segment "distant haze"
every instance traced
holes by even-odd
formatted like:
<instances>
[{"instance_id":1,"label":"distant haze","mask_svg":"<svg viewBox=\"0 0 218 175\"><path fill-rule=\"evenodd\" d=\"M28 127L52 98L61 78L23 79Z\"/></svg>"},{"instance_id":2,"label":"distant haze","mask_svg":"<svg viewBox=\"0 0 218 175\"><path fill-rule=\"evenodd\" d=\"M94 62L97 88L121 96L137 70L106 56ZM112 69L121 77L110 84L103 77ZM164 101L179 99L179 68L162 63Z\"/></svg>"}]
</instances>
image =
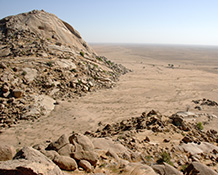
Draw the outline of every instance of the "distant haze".
<instances>
[{"instance_id":1,"label":"distant haze","mask_svg":"<svg viewBox=\"0 0 218 175\"><path fill-rule=\"evenodd\" d=\"M71 24L76 29L80 32L85 41L95 43L140 43L163 44L180 44L203 45L218 45L218 0L106 0L64 0L60 1L56 0L40 0L36 1L30 0L0 0L0 18L3 18L7 16L29 11L35 9L39 10L43 9L48 12L52 13Z\"/></svg>"}]
</instances>

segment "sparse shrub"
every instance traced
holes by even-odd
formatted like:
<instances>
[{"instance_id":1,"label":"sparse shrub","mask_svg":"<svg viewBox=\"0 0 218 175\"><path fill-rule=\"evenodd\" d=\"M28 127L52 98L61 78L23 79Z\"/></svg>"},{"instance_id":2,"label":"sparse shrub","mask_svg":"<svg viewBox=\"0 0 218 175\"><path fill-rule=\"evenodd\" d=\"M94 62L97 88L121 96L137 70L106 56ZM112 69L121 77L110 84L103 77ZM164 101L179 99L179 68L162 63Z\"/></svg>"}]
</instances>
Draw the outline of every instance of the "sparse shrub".
<instances>
[{"instance_id":1,"label":"sparse shrub","mask_svg":"<svg viewBox=\"0 0 218 175\"><path fill-rule=\"evenodd\" d=\"M106 167L106 163L102 163L102 164L98 166L101 168L102 168Z\"/></svg>"},{"instance_id":2,"label":"sparse shrub","mask_svg":"<svg viewBox=\"0 0 218 175\"><path fill-rule=\"evenodd\" d=\"M50 61L46 63L47 66L52 67L53 66L53 62L51 61Z\"/></svg>"},{"instance_id":3,"label":"sparse shrub","mask_svg":"<svg viewBox=\"0 0 218 175\"><path fill-rule=\"evenodd\" d=\"M27 76L27 72L25 71L23 71L21 75L25 76L26 74Z\"/></svg>"},{"instance_id":4,"label":"sparse shrub","mask_svg":"<svg viewBox=\"0 0 218 175\"><path fill-rule=\"evenodd\" d=\"M152 157L151 155L147 155L146 157L145 155L145 158L148 162L151 161Z\"/></svg>"},{"instance_id":5,"label":"sparse shrub","mask_svg":"<svg viewBox=\"0 0 218 175\"><path fill-rule=\"evenodd\" d=\"M77 70L73 68L74 69L69 70L72 72L76 73L77 71Z\"/></svg>"},{"instance_id":6,"label":"sparse shrub","mask_svg":"<svg viewBox=\"0 0 218 175\"><path fill-rule=\"evenodd\" d=\"M98 68L98 65L94 64L93 63L94 67Z\"/></svg>"},{"instance_id":7,"label":"sparse shrub","mask_svg":"<svg viewBox=\"0 0 218 175\"><path fill-rule=\"evenodd\" d=\"M80 51L80 54L83 58L84 56L84 52Z\"/></svg>"},{"instance_id":8,"label":"sparse shrub","mask_svg":"<svg viewBox=\"0 0 218 175\"><path fill-rule=\"evenodd\" d=\"M113 63L109 60L105 62L109 65L112 65Z\"/></svg>"},{"instance_id":9,"label":"sparse shrub","mask_svg":"<svg viewBox=\"0 0 218 175\"><path fill-rule=\"evenodd\" d=\"M167 152L163 152L160 156L161 156L157 161L158 164L160 164L164 162L168 163L169 165L173 166L173 163L171 162L171 158L169 154Z\"/></svg>"},{"instance_id":10,"label":"sparse shrub","mask_svg":"<svg viewBox=\"0 0 218 175\"><path fill-rule=\"evenodd\" d=\"M101 57L96 57L97 60L102 61L103 61Z\"/></svg>"},{"instance_id":11,"label":"sparse shrub","mask_svg":"<svg viewBox=\"0 0 218 175\"><path fill-rule=\"evenodd\" d=\"M203 130L203 126L202 122L198 122L196 125L196 126L199 130Z\"/></svg>"},{"instance_id":12,"label":"sparse shrub","mask_svg":"<svg viewBox=\"0 0 218 175\"><path fill-rule=\"evenodd\" d=\"M188 166L188 164L185 164L181 166L181 170L184 174L185 171Z\"/></svg>"}]
</instances>

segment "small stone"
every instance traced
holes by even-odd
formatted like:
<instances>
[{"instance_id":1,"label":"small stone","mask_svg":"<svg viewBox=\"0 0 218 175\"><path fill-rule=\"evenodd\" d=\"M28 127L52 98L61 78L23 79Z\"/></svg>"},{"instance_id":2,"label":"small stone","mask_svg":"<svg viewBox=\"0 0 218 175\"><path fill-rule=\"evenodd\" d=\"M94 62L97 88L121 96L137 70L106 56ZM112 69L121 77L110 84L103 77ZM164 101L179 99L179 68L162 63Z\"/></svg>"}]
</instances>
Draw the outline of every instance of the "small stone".
<instances>
[{"instance_id":1,"label":"small stone","mask_svg":"<svg viewBox=\"0 0 218 175\"><path fill-rule=\"evenodd\" d=\"M170 139L165 139L162 141L166 143L170 142Z\"/></svg>"},{"instance_id":2,"label":"small stone","mask_svg":"<svg viewBox=\"0 0 218 175\"><path fill-rule=\"evenodd\" d=\"M150 143L150 140L148 136L146 136L146 139L145 137L144 142L148 143L149 141Z\"/></svg>"},{"instance_id":3,"label":"small stone","mask_svg":"<svg viewBox=\"0 0 218 175\"><path fill-rule=\"evenodd\" d=\"M92 172L92 167L90 163L88 161L84 160L80 160L79 163L80 168L81 167L88 173Z\"/></svg>"},{"instance_id":4,"label":"small stone","mask_svg":"<svg viewBox=\"0 0 218 175\"><path fill-rule=\"evenodd\" d=\"M187 136L186 136L181 140L185 143L187 143L192 142L192 138L191 138Z\"/></svg>"},{"instance_id":5,"label":"small stone","mask_svg":"<svg viewBox=\"0 0 218 175\"><path fill-rule=\"evenodd\" d=\"M23 93L23 91L18 89L14 89L13 91L13 95L15 98L19 98L22 97Z\"/></svg>"},{"instance_id":6,"label":"small stone","mask_svg":"<svg viewBox=\"0 0 218 175\"><path fill-rule=\"evenodd\" d=\"M3 93L7 93L9 91L9 87L7 85L3 85L2 87L2 91Z\"/></svg>"},{"instance_id":7,"label":"small stone","mask_svg":"<svg viewBox=\"0 0 218 175\"><path fill-rule=\"evenodd\" d=\"M0 53L0 57L7 57L11 52L10 48L3 48L5 49L1 49Z\"/></svg>"},{"instance_id":8,"label":"small stone","mask_svg":"<svg viewBox=\"0 0 218 175\"><path fill-rule=\"evenodd\" d=\"M0 66L0 68L3 69L7 68L7 66L3 63L1 61Z\"/></svg>"}]
</instances>

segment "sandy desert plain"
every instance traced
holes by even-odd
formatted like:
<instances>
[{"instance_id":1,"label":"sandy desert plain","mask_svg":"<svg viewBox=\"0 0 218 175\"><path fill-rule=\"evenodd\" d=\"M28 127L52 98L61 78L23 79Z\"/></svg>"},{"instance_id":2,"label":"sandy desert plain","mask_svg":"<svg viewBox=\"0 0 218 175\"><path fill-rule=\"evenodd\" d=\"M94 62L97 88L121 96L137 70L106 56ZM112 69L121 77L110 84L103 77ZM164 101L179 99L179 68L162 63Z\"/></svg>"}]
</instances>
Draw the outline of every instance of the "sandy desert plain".
<instances>
[{"instance_id":1,"label":"sandy desert plain","mask_svg":"<svg viewBox=\"0 0 218 175\"><path fill-rule=\"evenodd\" d=\"M122 64L133 71L122 76L113 89L106 89L96 92L92 92L80 98L62 101L55 108L48 117L42 117L35 122L23 121L20 124L5 130L0 135L1 142L11 144L17 147L29 146L47 140L54 140L64 133L69 134L73 131L83 133L84 131L91 130L95 131L99 122L104 123L111 123L125 119L140 116L142 112L148 112L153 109L165 115L171 115L179 111L186 111L188 108L190 112L201 114L207 113L218 116L218 106L202 106L202 110L195 109L196 105L191 100L208 99L218 102L218 47L190 46L156 45L140 45L96 44L91 45L98 54L106 57L114 62ZM218 122L218 118L214 118L210 121L204 117L186 119L207 122L203 125L205 130L212 128L217 130Z\"/></svg>"}]
</instances>

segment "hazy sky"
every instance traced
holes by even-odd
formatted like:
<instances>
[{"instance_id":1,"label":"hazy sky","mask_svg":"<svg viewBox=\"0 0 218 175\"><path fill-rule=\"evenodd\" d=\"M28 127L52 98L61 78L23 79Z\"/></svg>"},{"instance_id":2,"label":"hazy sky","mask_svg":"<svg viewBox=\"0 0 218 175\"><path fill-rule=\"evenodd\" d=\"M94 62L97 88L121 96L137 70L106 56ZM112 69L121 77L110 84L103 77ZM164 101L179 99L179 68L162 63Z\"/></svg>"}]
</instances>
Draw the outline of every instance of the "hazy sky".
<instances>
[{"instance_id":1,"label":"hazy sky","mask_svg":"<svg viewBox=\"0 0 218 175\"><path fill-rule=\"evenodd\" d=\"M190 44L213 45L218 45L218 0L0 0L0 18L7 16L29 11L35 9L43 9L48 12L56 14L60 18L71 24L74 28L80 32L82 36L87 42L116 43L144 43L177 44Z\"/></svg>"}]
</instances>

